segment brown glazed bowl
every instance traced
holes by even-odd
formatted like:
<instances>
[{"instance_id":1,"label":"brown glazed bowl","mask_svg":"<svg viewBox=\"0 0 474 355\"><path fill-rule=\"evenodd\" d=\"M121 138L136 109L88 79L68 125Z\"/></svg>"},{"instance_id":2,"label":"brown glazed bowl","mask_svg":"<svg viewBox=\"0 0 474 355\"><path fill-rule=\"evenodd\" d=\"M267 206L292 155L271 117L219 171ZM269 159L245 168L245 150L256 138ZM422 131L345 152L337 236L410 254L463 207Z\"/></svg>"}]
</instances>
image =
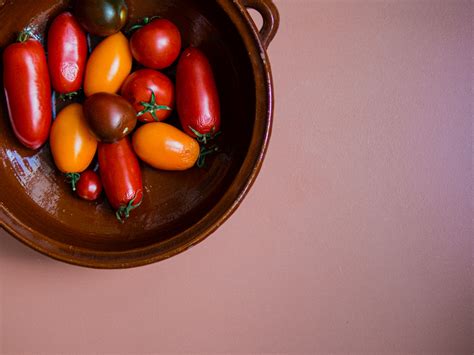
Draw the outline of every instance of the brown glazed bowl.
<instances>
[{"instance_id":1,"label":"brown glazed bowl","mask_svg":"<svg viewBox=\"0 0 474 355\"><path fill-rule=\"evenodd\" d=\"M48 144L37 153L23 148L14 137L9 121L4 96L0 108L0 225L12 235L36 250L58 260L82 266L98 268L125 268L139 266L159 261L175 255L202 241L220 226L235 211L254 182L262 164L271 133L273 106L272 76L266 49L276 32L279 24L278 12L271 0L129 0L130 14L128 27L147 16L158 15L171 20L180 28L183 38L183 48L191 45L201 48L209 57L216 79L222 107L222 134L217 141L221 151L208 159L204 168L194 168L185 172L170 172L158 171L142 164L145 191L143 203L125 224L119 223L105 198L95 203L88 203L74 196L63 175L55 168ZM39 33L43 33L54 17L72 4L68 1L44 0L0 1L0 46L4 48L15 39L15 35L25 27L29 26ZM263 17L263 27L259 32L248 13L248 7L257 10ZM172 67L166 73L173 78L174 72ZM169 122L178 124L174 116Z\"/></svg>"}]
</instances>

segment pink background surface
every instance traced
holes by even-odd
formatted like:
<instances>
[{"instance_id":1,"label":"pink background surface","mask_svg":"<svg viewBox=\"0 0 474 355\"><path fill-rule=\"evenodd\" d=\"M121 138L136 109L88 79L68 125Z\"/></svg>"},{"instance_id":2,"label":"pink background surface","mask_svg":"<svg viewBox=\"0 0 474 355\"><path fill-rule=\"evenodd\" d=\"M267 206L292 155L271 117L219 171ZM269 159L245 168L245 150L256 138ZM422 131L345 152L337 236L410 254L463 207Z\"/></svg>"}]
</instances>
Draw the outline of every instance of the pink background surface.
<instances>
[{"instance_id":1,"label":"pink background surface","mask_svg":"<svg viewBox=\"0 0 474 355\"><path fill-rule=\"evenodd\" d=\"M28 249L0 231L0 354L38 353L170 353L174 352L387 353L472 353L472 180L472 33L473 3L469 1L316 1L278 0L282 20L281 29L269 51L274 71L277 99L273 137L267 159L257 183L237 213L206 242L169 261L138 269L122 271L101 271L78 268L53 261Z\"/></svg>"}]
</instances>

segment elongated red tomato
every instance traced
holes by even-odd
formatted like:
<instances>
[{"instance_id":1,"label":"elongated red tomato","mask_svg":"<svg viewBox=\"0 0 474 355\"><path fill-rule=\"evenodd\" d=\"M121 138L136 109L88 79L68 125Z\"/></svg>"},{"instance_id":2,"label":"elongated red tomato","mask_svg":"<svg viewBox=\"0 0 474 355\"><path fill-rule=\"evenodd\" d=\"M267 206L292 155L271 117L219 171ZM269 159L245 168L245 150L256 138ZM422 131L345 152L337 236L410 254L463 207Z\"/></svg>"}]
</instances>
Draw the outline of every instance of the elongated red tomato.
<instances>
[{"instance_id":1,"label":"elongated red tomato","mask_svg":"<svg viewBox=\"0 0 474 355\"><path fill-rule=\"evenodd\" d=\"M51 87L46 58L44 50L40 42L34 39L28 39L27 34L20 34L18 43L8 45L3 54L3 65L4 87L10 120L15 134L19 141L25 146L31 149L38 149L45 143L49 135L52 118Z\"/></svg>"},{"instance_id":2,"label":"elongated red tomato","mask_svg":"<svg viewBox=\"0 0 474 355\"><path fill-rule=\"evenodd\" d=\"M138 207L141 203L143 198L143 188L141 171L138 160L132 148L129 138L127 137L119 141L111 144L105 143L99 143L98 151L99 169L102 182L106 195L111 205L116 211L116 215L119 220L123 221L129 217L131 211Z\"/></svg>"},{"instance_id":3,"label":"elongated red tomato","mask_svg":"<svg viewBox=\"0 0 474 355\"><path fill-rule=\"evenodd\" d=\"M87 57L87 42L86 35L82 28L71 13L65 12L55 18L48 33L48 58L49 70L54 90L63 95L77 92L82 87Z\"/></svg>"},{"instance_id":4,"label":"elongated red tomato","mask_svg":"<svg viewBox=\"0 0 474 355\"><path fill-rule=\"evenodd\" d=\"M182 53L177 69L176 95L177 103L177 108L181 123L183 128L186 133L204 143L209 139L219 132L221 123L220 116L220 106L218 94L211 66L205 55L198 48L189 48Z\"/></svg>"}]
</instances>

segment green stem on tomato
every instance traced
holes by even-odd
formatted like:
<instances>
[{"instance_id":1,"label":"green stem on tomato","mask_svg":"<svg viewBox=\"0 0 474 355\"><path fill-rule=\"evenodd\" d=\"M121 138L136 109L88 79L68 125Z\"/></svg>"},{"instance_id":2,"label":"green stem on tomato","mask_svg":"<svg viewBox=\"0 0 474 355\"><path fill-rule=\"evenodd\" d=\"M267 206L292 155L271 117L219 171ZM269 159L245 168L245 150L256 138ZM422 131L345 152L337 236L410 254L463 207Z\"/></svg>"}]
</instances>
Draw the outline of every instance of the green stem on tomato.
<instances>
[{"instance_id":1,"label":"green stem on tomato","mask_svg":"<svg viewBox=\"0 0 474 355\"><path fill-rule=\"evenodd\" d=\"M129 201L127 205L120 206L118 210L116 212L116 218L121 222L119 223L124 223L124 221L130 217L130 213L141 205L143 201L143 196L142 194L142 198L136 205L135 202L141 190L138 190L132 200Z\"/></svg>"},{"instance_id":2,"label":"green stem on tomato","mask_svg":"<svg viewBox=\"0 0 474 355\"><path fill-rule=\"evenodd\" d=\"M64 94L61 94L59 97L59 98L61 101L65 101L70 100L76 96L79 95L79 92L77 91L68 93Z\"/></svg>"},{"instance_id":3,"label":"green stem on tomato","mask_svg":"<svg viewBox=\"0 0 474 355\"><path fill-rule=\"evenodd\" d=\"M196 137L196 138L199 143L206 144L211 140L215 138L221 134L221 132L220 131L216 133L215 130L215 126L210 130L212 131L204 134L197 131L197 130L190 126L188 126L189 128Z\"/></svg>"},{"instance_id":4,"label":"green stem on tomato","mask_svg":"<svg viewBox=\"0 0 474 355\"><path fill-rule=\"evenodd\" d=\"M76 191L76 187L77 183L79 180L81 175L78 173L70 173L66 174L66 176L67 182L71 184L73 192L74 191Z\"/></svg>"},{"instance_id":5,"label":"green stem on tomato","mask_svg":"<svg viewBox=\"0 0 474 355\"><path fill-rule=\"evenodd\" d=\"M149 102L147 102L141 101L140 104L145 108L136 115L139 117L147 113L150 113L154 120L158 122L159 120L156 114L156 111L163 110L171 111L173 109L169 107L170 106L156 104L156 97L153 90L149 89L151 92L151 98Z\"/></svg>"},{"instance_id":6,"label":"green stem on tomato","mask_svg":"<svg viewBox=\"0 0 474 355\"><path fill-rule=\"evenodd\" d=\"M20 32L17 38L17 42L23 43L27 41L31 36L31 33L29 31L25 30L24 30Z\"/></svg>"},{"instance_id":7,"label":"green stem on tomato","mask_svg":"<svg viewBox=\"0 0 474 355\"><path fill-rule=\"evenodd\" d=\"M152 17L145 17L142 22L143 23L137 24L131 27L128 31L129 34L136 30L141 28L147 25L153 21L153 20L161 18L158 16L154 16Z\"/></svg>"},{"instance_id":8,"label":"green stem on tomato","mask_svg":"<svg viewBox=\"0 0 474 355\"><path fill-rule=\"evenodd\" d=\"M219 150L217 146L214 146L210 148L207 148L203 146L201 149L200 154L199 156L196 164L198 168L203 168L205 164L206 158L207 156L216 152Z\"/></svg>"}]
</instances>

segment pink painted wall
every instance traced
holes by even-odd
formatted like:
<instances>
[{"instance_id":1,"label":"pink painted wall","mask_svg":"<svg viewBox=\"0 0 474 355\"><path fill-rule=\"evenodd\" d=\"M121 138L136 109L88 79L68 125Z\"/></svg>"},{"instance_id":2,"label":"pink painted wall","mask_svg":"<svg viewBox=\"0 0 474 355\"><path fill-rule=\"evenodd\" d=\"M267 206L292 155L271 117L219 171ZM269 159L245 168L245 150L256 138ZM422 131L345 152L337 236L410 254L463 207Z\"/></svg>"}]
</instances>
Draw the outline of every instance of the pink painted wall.
<instances>
[{"instance_id":1,"label":"pink painted wall","mask_svg":"<svg viewBox=\"0 0 474 355\"><path fill-rule=\"evenodd\" d=\"M270 50L274 71L277 99L273 140L261 176L241 208L212 238L188 252L164 263L128 271L100 271L78 268L52 261L27 249L0 231L0 354L35 352L114 353L230 352L330 353L472 353L472 191L472 33L473 3L469 1L360 1L278 0L282 21L281 30Z\"/></svg>"}]
</instances>

